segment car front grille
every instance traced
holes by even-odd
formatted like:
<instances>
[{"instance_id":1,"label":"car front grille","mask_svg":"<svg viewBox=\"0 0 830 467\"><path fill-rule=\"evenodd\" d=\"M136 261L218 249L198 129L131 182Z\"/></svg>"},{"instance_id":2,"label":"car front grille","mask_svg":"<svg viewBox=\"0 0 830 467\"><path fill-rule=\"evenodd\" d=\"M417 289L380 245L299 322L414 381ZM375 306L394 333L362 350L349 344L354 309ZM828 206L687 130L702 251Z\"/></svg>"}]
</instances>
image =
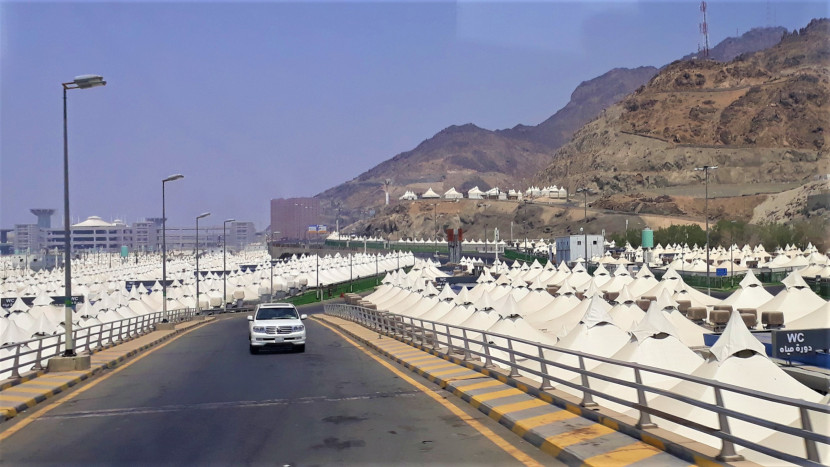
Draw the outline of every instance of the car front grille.
<instances>
[{"instance_id":1,"label":"car front grille","mask_svg":"<svg viewBox=\"0 0 830 467\"><path fill-rule=\"evenodd\" d=\"M293 326L267 326L265 329L265 334L270 335L285 334L289 334L293 332Z\"/></svg>"}]
</instances>

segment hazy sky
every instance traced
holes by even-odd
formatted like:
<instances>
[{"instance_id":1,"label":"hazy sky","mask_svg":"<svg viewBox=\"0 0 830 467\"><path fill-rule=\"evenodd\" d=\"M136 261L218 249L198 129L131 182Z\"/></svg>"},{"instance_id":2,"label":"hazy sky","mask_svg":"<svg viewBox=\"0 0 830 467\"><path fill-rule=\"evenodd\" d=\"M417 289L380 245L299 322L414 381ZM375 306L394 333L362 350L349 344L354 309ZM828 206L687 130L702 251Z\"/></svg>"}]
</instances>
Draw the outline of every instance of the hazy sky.
<instances>
[{"instance_id":1,"label":"hazy sky","mask_svg":"<svg viewBox=\"0 0 830 467\"><path fill-rule=\"evenodd\" d=\"M281 197L310 196L348 180L453 124L474 123L489 130L541 122L566 104L575 86L615 67L660 66L698 49L699 1L533 2L342 2L332 3L244 2L200 3L190 2L0 3L0 228L36 221L29 208L57 208L53 226L62 226L63 189L62 84L81 74L102 74L107 87L68 91L71 211L73 223L92 215L129 222L161 215L161 179L178 172L186 178L167 184L167 212L170 226L192 225L200 212L213 212L203 225L216 225L227 218L253 221L260 230L269 224L269 199ZM827 2L735 1L709 1L710 44L758 26L781 25L791 29L803 27L814 17L828 16Z\"/></svg>"}]
</instances>

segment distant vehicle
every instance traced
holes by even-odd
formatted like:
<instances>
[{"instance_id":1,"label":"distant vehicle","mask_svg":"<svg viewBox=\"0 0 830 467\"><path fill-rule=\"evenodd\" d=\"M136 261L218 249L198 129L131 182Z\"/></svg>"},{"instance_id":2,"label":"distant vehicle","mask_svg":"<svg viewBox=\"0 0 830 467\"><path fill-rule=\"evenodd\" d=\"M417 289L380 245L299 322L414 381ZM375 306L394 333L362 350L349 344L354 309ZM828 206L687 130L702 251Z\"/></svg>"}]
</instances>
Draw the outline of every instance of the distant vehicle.
<instances>
[{"instance_id":1,"label":"distant vehicle","mask_svg":"<svg viewBox=\"0 0 830 467\"><path fill-rule=\"evenodd\" d=\"M301 352L305 351L306 330L302 320L308 318L306 314L300 315L294 305L286 303L267 303L258 305L253 315L248 315L249 329L249 348L251 354L256 354L261 349L267 346L279 346L292 345L294 351Z\"/></svg>"}]
</instances>

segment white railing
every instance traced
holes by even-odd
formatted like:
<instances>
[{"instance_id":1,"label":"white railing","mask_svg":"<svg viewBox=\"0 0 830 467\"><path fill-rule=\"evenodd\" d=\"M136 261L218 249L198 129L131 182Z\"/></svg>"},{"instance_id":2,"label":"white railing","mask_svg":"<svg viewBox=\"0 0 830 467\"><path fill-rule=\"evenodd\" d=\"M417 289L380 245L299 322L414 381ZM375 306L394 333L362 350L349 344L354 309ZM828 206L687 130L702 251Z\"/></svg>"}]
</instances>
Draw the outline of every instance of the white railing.
<instances>
[{"instance_id":1,"label":"white railing","mask_svg":"<svg viewBox=\"0 0 830 467\"><path fill-rule=\"evenodd\" d=\"M156 324L163 322L163 312L155 312L125 319L78 328L73 326L73 340L76 353L91 354L108 346L123 342L139 336L154 329ZM22 373L32 370L42 370L49 359L64 352L65 334L62 332L54 335L45 336L6 345L0 347L0 380L9 379L19 379ZM169 322L178 322L192 320L196 313L196 309L168 310Z\"/></svg>"},{"instance_id":2,"label":"white railing","mask_svg":"<svg viewBox=\"0 0 830 467\"><path fill-rule=\"evenodd\" d=\"M635 409L640 414L635 428L644 429L656 427L650 416L655 416L720 439L721 447L717 459L724 461L735 461L743 458L735 453L736 444L769 456L799 465L822 466L816 443L830 444L830 438L824 429L814 430L810 413L830 414L830 406L776 395L677 372L555 347L506 335L399 315L346 304L327 304L324 309L327 314L358 323L379 333L412 343L421 345L449 355L458 354L464 361L481 360L486 368L497 363L509 370L508 377L515 377L521 374L536 376L541 382L539 390L553 389L553 384L568 386L582 394L581 405L585 407L597 406L594 396ZM797 408L800 414L800 428L780 423L731 409L724 404L723 394L728 392L751 398L759 402L769 402ZM800 457L732 434L729 423L730 418L791 435L802 440L806 456ZM718 419L718 426L711 427L650 406L646 393L662 396L711 412ZM715 404L642 383L643 375L651 373L697 384L713 389ZM590 388L589 377L634 389L637 395L636 402ZM586 363L592 361L633 370L634 382L587 370ZM571 355L580 363L577 367L550 360L549 355ZM579 374L579 384L558 377L557 369Z\"/></svg>"}]
</instances>

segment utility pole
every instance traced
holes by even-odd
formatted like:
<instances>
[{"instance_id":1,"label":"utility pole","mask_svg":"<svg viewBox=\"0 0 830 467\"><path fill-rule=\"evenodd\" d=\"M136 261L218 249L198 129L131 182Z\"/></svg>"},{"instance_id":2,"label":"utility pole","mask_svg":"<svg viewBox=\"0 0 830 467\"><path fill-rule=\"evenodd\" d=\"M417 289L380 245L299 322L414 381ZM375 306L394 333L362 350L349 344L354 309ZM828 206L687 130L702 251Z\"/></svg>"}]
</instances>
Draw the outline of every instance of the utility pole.
<instances>
[{"instance_id":1,"label":"utility pole","mask_svg":"<svg viewBox=\"0 0 830 467\"><path fill-rule=\"evenodd\" d=\"M706 241L707 284L707 294L711 296L709 250L710 250L709 229L708 202L708 188L709 170L716 170L719 166L712 166L704 165L704 166L693 169L696 171L703 171L705 180L705 209Z\"/></svg>"}]
</instances>

